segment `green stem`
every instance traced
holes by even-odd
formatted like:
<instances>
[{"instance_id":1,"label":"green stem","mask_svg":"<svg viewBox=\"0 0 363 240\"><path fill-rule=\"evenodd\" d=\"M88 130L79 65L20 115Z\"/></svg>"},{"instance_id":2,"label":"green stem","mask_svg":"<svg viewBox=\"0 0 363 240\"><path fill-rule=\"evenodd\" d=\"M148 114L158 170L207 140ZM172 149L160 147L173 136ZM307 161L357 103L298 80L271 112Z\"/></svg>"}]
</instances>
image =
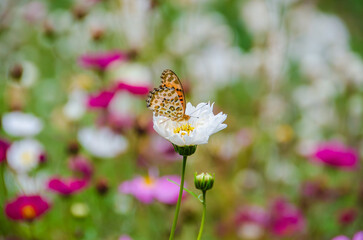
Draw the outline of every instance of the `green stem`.
<instances>
[{"instance_id":1,"label":"green stem","mask_svg":"<svg viewBox=\"0 0 363 240\"><path fill-rule=\"evenodd\" d=\"M182 197L184 186L184 180L185 170L187 158L187 156L183 156L183 163L181 179L180 188L178 199L175 212L173 223L170 235L169 240L173 240L174 238L175 231L177 223L180 207Z\"/></svg>"},{"instance_id":2,"label":"green stem","mask_svg":"<svg viewBox=\"0 0 363 240\"><path fill-rule=\"evenodd\" d=\"M1 165L0 168L1 168L0 171L1 177L0 175L1 187L2 191L1 192L4 199L1 199L4 201L7 197L7 190L5 180L5 164L3 163L0 164Z\"/></svg>"},{"instance_id":3,"label":"green stem","mask_svg":"<svg viewBox=\"0 0 363 240\"><path fill-rule=\"evenodd\" d=\"M201 223L199 232L197 240L201 240L202 235L204 227L206 212L206 191L203 191L203 211Z\"/></svg>"},{"instance_id":4,"label":"green stem","mask_svg":"<svg viewBox=\"0 0 363 240\"><path fill-rule=\"evenodd\" d=\"M30 240L34 240L36 239L35 236L33 224L33 222L29 222L27 223L28 227L28 237Z\"/></svg>"}]
</instances>

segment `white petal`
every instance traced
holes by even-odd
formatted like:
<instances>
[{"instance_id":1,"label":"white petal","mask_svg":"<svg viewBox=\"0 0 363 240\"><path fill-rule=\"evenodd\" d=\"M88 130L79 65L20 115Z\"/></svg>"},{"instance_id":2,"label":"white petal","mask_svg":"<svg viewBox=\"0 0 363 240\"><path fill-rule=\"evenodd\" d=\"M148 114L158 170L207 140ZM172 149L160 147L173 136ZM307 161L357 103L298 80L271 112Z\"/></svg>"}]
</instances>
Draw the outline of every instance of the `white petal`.
<instances>
[{"instance_id":1,"label":"white petal","mask_svg":"<svg viewBox=\"0 0 363 240\"><path fill-rule=\"evenodd\" d=\"M8 134L12 136L19 137L28 137L36 135L42 130L43 126L43 124L41 120L35 116L31 114L28 114L20 112L11 112L3 115L2 119L2 123L4 131Z\"/></svg>"},{"instance_id":2,"label":"white petal","mask_svg":"<svg viewBox=\"0 0 363 240\"><path fill-rule=\"evenodd\" d=\"M128 145L127 139L121 135L116 134L110 129L106 127L98 128L90 127L81 129L78 133L78 139L82 146L92 154L95 156L103 158L111 158L116 156L120 154L126 150Z\"/></svg>"},{"instance_id":3,"label":"white petal","mask_svg":"<svg viewBox=\"0 0 363 240\"><path fill-rule=\"evenodd\" d=\"M179 146L199 145L208 143L209 137L213 134L227 127L227 125L222 123L227 119L227 114L219 113L216 115L213 114L213 104L207 103L201 103L197 105L197 107L192 106L192 104L188 102L186 106L186 114L192 117L186 122L194 128L189 134L174 133L174 130L179 127L186 123L173 121L165 117L159 116L154 115L153 119L154 127L155 131L163 137L175 144Z\"/></svg>"}]
</instances>

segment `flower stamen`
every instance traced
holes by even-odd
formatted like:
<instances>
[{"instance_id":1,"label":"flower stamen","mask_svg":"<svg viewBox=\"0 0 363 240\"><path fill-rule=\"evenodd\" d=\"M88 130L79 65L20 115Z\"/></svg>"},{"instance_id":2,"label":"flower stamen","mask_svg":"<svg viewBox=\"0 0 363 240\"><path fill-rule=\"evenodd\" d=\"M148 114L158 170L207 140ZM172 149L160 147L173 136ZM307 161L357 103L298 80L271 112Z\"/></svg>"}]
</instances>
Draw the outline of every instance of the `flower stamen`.
<instances>
[{"instance_id":1,"label":"flower stamen","mask_svg":"<svg viewBox=\"0 0 363 240\"><path fill-rule=\"evenodd\" d=\"M194 127L192 127L191 124L187 123L183 125L174 129L173 131L175 134L179 134L179 132L182 136L187 134L189 136L191 132L196 128Z\"/></svg>"},{"instance_id":2,"label":"flower stamen","mask_svg":"<svg viewBox=\"0 0 363 240\"><path fill-rule=\"evenodd\" d=\"M146 177L144 177L144 183L148 186L153 186L155 181L152 177L148 176Z\"/></svg>"},{"instance_id":3,"label":"flower stamen","mask_svg":"<svg viewBox=\"0 0 363 240\"><path fill-rule=\"evenodd\" d=\"M21 214L23 218L27 220L31 220L35 218L36 216L36 212L35 208L31 205L26 205L21 208Z\"/></svg>"}]
</instances>

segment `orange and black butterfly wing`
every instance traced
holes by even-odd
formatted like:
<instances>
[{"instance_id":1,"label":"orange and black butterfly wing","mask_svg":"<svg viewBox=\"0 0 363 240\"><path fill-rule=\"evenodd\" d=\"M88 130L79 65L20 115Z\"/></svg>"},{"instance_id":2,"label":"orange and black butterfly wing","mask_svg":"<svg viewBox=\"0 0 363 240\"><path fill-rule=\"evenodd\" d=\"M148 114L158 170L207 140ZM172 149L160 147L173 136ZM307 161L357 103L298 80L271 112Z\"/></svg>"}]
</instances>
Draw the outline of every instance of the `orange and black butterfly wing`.
<instances>
[{"instance_id":1,"label":"orange and black butterfly wing","mask_svg":"<svg viewBox=\"0 0 363 240\"><path fill-rule=\"evenodd\" d=\"M163 87L174 88L179 98L180 103L182 104L183 110L183 114L185 114L186 104L184 92L182 85L179 79L175 73L171 70L167 69L163 71L161 77L162 80L160 88L161 87Z\"/></svg>"},{"instance_id":2,"label":"orange and black butterfly wing","mask_svg":"<svg viewBox=\"0 0 363 240\"><path fill-rule=\"evenodd\" d=\"M157 116L161 115L169 118L173 120L178 120L183 119L184 116L183 107L179 99L179 97L175 89L176 88L171 88L162 86L157 88L150 92L147 100L146 100L148 108L154 111Z\"/></svg>"}]
</instances>

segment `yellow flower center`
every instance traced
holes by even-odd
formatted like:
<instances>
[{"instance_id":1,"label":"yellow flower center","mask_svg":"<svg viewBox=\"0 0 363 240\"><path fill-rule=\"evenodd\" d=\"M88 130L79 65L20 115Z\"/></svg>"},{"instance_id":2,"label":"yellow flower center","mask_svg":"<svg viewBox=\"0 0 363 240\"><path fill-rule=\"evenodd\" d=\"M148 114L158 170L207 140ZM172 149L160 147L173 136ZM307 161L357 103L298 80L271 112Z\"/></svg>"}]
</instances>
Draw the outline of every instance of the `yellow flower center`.
<instances>
[{"instance_id":1,"label":"yellow flower center","mask_svg":"<svg viewBox=\"0 0 363 240\"><path fill-rule=\"evenodd\" d=\"M177 134L186 135L186 133L189 137L189 135L195 128L190 125L192 124L187 123L183 125L174 129L174 133Z\"/></svg>"},{"instance_id":2,"label":"yellow flower center","mask_svg":"<svg viewBox=\"0 0 363 240\"><path fill-rule=\"evenodd\" d=\"M26 205L21 208L21 214L23 218L27 220L31 220L35 218L36 216L36 212L35 208L31 205Z\"/></svg>"},{"instance_id":3,"label":"yellow flower center","mask_svg":"<svg viewBox=\"0 0 363 240\"><path fill-rule=\"evenodd\" d=\"M149 186L153 185L155 181L154 180L152 177L148 176L146 177L144 177L144 183L148 186Z\"/></svg>"},{"instance_id":4,"label":"yellow flower center","mask_svg":"<svg viewBox=\"0 0 363 240\"><path fill-rule=\"evenodd\" d=\"M22 163L26 165L32 162L32 156L30 152L25 152L21 154Z\"/></svg>"}]
</instances>

